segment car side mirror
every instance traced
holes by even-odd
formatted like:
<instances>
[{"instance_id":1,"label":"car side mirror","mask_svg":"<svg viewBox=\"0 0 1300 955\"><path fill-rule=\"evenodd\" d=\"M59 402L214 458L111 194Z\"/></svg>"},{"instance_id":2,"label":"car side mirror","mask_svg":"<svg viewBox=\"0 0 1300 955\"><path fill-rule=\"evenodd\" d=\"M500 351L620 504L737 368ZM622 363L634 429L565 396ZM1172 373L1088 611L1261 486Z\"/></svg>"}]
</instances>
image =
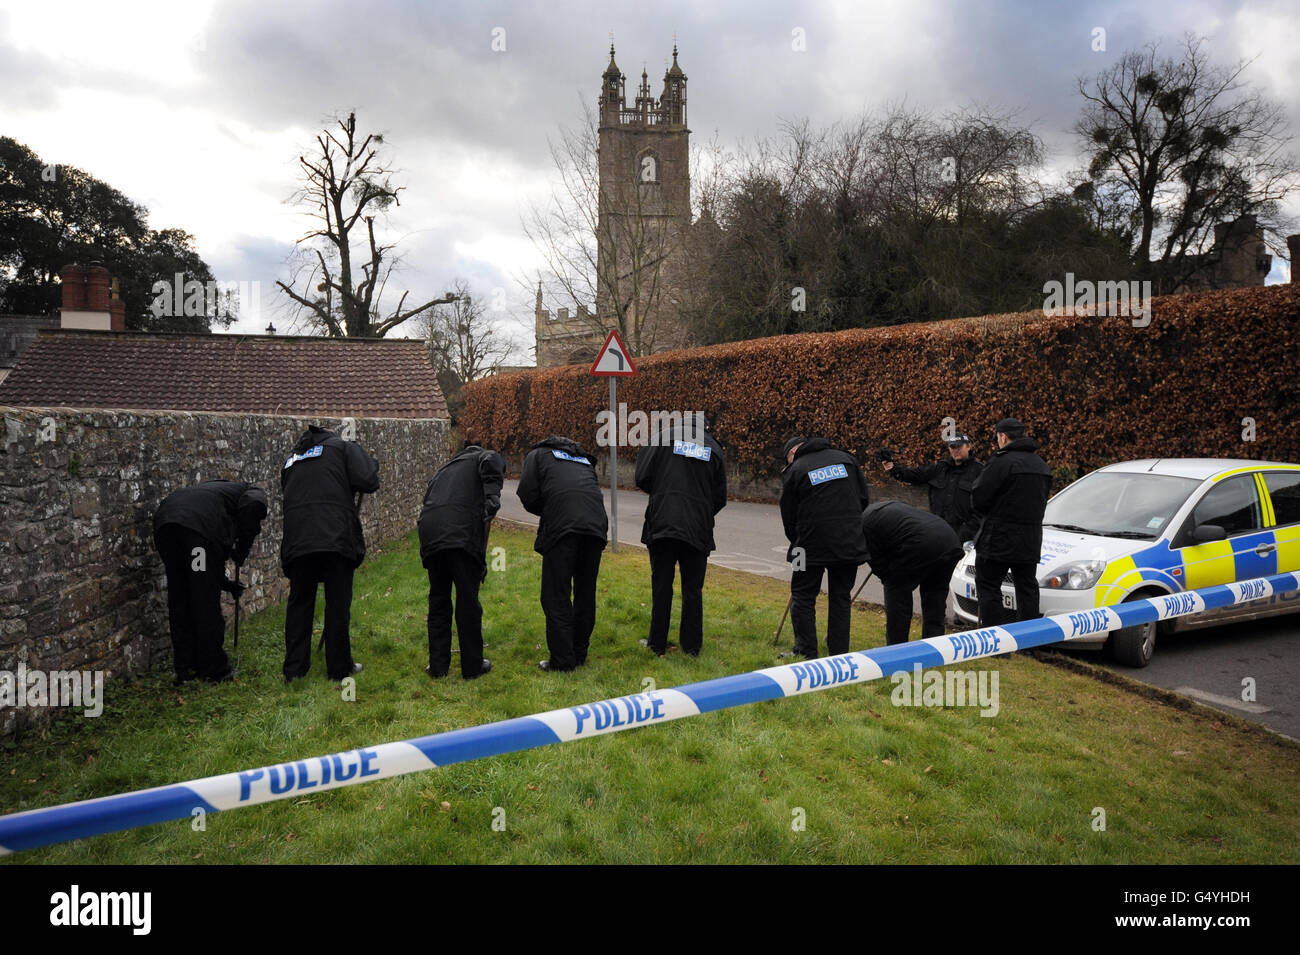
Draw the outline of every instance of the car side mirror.
<instances>
[{"instance_id":1,"label":"car side mirror","mask_svg":"<svg viewBox=\"0 0 1300 955\"><path fill-rule=\"evenodd\" d=\"M1192 536L1195 541L1199 543L1211 542L1225 540L1227 536L1225 529L1221 525L1207 524L1197 526L1193 532Z\"/></svg>"}]
</instances>

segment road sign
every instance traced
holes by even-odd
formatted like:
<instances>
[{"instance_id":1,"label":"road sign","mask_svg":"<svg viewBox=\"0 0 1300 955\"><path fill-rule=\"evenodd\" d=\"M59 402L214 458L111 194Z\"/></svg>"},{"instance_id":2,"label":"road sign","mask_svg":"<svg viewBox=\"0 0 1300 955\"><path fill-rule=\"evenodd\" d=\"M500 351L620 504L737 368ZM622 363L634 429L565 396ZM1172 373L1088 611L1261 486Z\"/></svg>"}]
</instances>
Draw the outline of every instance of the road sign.
<instances>
[{"instance_id":1,"label":"road sign","mask_svg":"<svg viewBox=\"0 0 1300 955\"><path fill-rule=\"evenodd\" d=\"M609 378L609 396L612 422L618 422L617 378L635 376L637 371L616 329L611 329L590 371L591 375ZM614 438L609 450L610 457L611 551L618 552L618 510L617 506L618 464L617 427L612 429Z\"/></svg>"},{"instance_id":2,"label":"road sign","mask_svg":"<svg viewBox=\"0 0 1300 955\"><path fill-rule=\"evenodd\" d=\"M616 329L611 329L604 344L591 368L590 374L594 376L635 376L637 371Z\"/></svg>"}]
</instances>

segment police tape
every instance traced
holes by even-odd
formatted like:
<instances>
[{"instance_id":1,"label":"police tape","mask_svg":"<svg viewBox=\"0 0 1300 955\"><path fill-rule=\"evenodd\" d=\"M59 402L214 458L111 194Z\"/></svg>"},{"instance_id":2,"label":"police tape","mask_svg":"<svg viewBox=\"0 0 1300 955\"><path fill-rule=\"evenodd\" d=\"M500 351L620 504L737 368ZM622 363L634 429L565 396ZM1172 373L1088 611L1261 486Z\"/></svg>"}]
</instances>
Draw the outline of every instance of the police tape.
<instances>
[{"instance_id":1,"label":"police tape","mask_svg":"<svg viewBox=\"0 0 1300 955\"><path fill-rule=\"evenodd\" d=\"M477 759L646 726L726 708L880 679L919 666L928 668L1082 638L1127 627L1300 591L1300 573L1284 574L1157 597L794 663L672 688L659 689L479 726L149 789L0 816L0 855L91 836L294 797L308 790L333 789Z\"/></svg>"}]
</instances>

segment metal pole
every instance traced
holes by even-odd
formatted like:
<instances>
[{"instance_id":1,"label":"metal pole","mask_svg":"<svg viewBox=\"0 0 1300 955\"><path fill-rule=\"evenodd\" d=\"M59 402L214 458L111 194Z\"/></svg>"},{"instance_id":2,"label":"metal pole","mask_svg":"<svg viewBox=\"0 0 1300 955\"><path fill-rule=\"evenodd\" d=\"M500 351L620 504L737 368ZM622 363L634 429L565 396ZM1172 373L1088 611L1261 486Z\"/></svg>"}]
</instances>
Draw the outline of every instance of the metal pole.
<instances>
[{"instance_id":1,"label":"metal pole","mask_svg":"<svg viewBox=\"0 0 1300 955\"><path fill-rule=\"evenodd\" d=\"M610 376L609 381L611 421L613 425L613 439L610 452L611 470L610 490L611 506L611 549L613 553L618 553L618 520L617 497L618 475L618 427L616 377Z\"/></svg>"},{"instance_id":2,"label":"metal pole","mask_svg":"<svg viewBox=\"0 0 1300 955\"><path fill-rule=\"evenodd\" d=\"M237 650L239 639L240 607L240 595L238 590L240 571L240 564L235 563L235 567L236 571L235 576L236 591L233 595L235 604L234 609L234 646Z\"/></svg>"}]
</instances>

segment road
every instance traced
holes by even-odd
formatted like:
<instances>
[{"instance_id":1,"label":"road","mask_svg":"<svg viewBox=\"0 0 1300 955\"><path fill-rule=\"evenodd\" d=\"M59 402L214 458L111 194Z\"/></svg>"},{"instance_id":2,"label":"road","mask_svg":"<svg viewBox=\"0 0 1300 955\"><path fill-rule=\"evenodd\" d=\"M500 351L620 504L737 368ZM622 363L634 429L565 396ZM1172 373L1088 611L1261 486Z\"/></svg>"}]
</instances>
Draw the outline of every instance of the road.
<instances>
[{"instance_id":1,"label":"road","mask_svg":"<svg viewBox=\"0 0 1300 955\"><path fill-rule=\"evenodd\" d=\"M1287 736L1300 740L1300 617L1293 616L1243 623L1159 637L1152 662L1146 668L1134 669L1113 662L1096 653L1077 652L1078 658L1097 662L1126 677L1174 691L1221 710L1258 723ZM1253 681L1253 700L1243 698L1247 680Z\"/></svg>"},{"instance_id":2,"label":"road","mask_svg":"<svg viewBox=\"0 0 1300 955\"><path fill-rule=\"evenodd\" d=\"M1082 659L1102 664L1129 678L1167 689L1265 726L1286 736L1300 738L1300 617L1292 616L1268 621L1240 624L1160 638L1152 664L1139 670L1115 664L1098 653L1074 651ZM732 501L717 516L715 537L719 549L708 558L711 564L789 581L792 572L784 557L787 546L777 505ZM619 488L619 541L639 546L646 496L638 491ZM536 525L538 519L524 510L517 497L517 480L507 480L502 497L501 518ZM884 594L877 580L869 581L858 599L882 606ZM1242 701L1243 679L1254 679L1255 701ZM859 572L858 584L868 575L865 565ZM919 599L914 598L914 612L920 614ZM609 510L609 491L605 489L606 506Z\"/></svg>"}]
</instances>

